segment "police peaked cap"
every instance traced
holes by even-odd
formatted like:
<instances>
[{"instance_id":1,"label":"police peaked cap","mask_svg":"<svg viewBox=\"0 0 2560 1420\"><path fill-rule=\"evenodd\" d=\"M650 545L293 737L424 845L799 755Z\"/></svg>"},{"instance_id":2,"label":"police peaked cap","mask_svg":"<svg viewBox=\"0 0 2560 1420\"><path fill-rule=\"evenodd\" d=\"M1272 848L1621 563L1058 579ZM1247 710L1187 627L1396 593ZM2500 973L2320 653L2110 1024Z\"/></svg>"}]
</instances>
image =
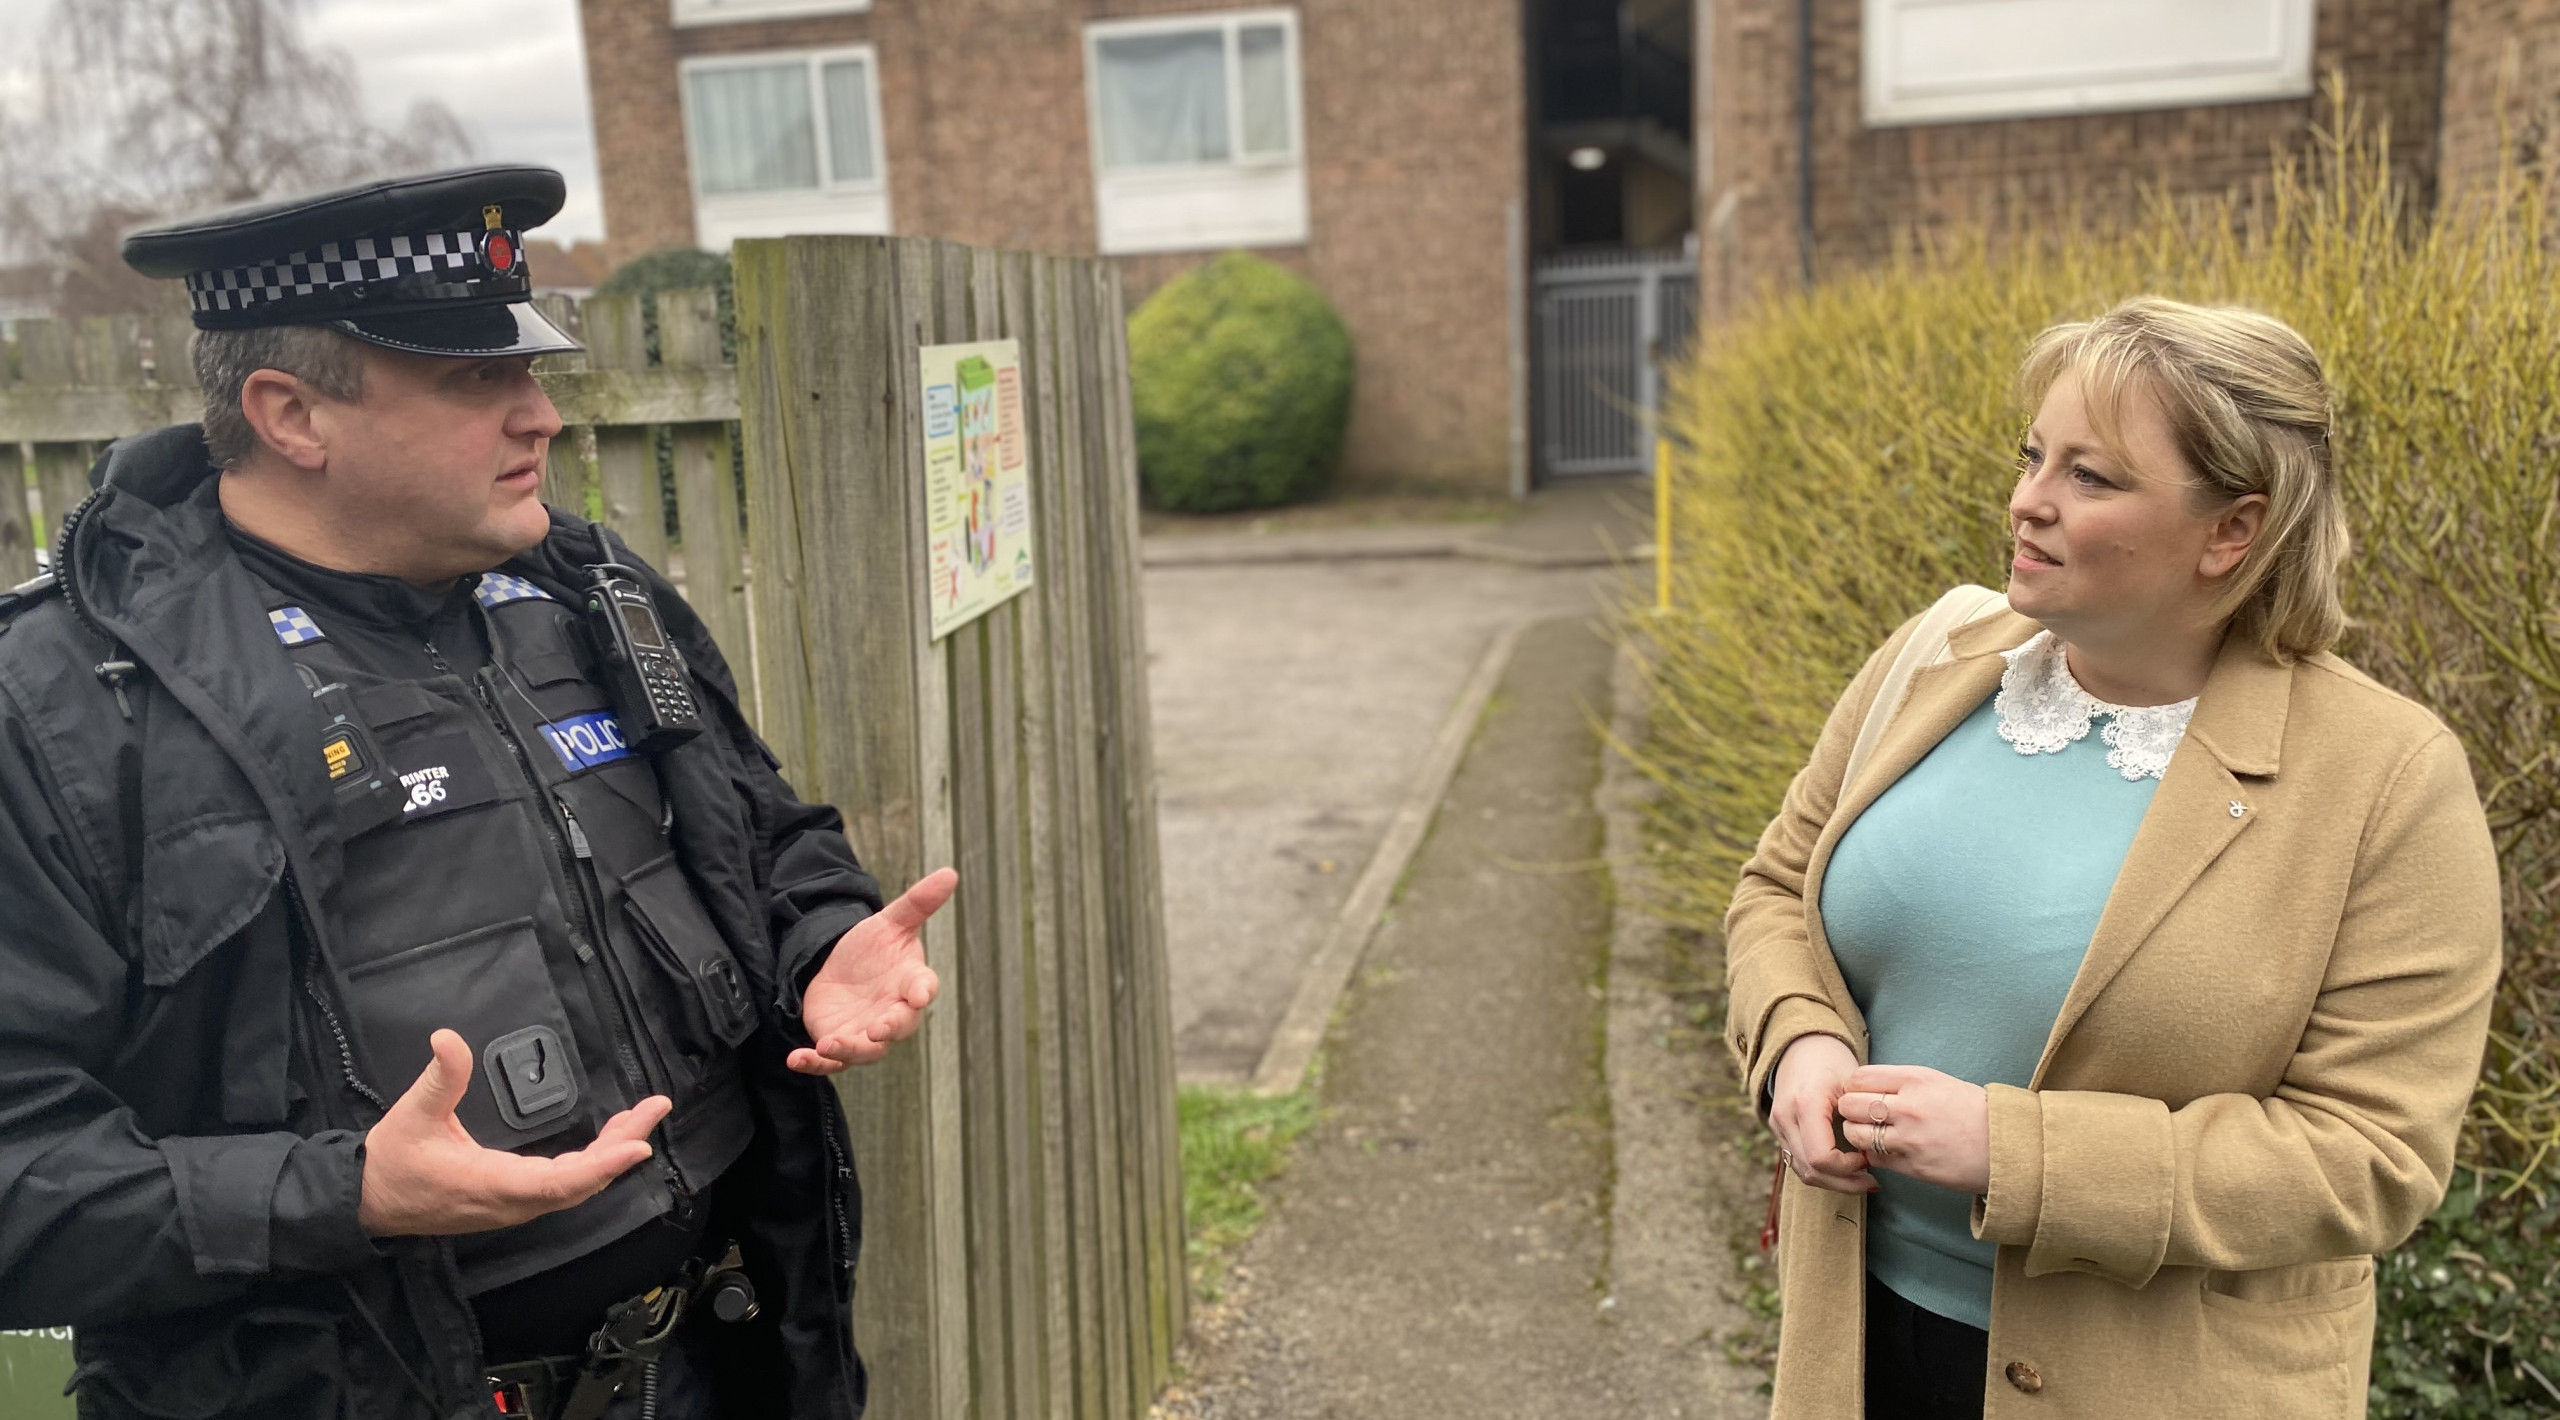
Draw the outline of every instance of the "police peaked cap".
<instances>
[{"instance_id":1,"label":"police peaked cap","mask_svg":"<svg viewBox=\"0 0 2560 1420\"><path fill-rule=\"evenodd\" d=\"M521 232L550 220L564 203L562 174L538 165L481 165L382 180L311 195L238 207L129 232L121 249L126 262L144 276L184 279L198 329L227 330L302 324L326 325L378 346L421 354L462 357L556 353L583 348L534 309Z\"/></svg>"}]
</instances>

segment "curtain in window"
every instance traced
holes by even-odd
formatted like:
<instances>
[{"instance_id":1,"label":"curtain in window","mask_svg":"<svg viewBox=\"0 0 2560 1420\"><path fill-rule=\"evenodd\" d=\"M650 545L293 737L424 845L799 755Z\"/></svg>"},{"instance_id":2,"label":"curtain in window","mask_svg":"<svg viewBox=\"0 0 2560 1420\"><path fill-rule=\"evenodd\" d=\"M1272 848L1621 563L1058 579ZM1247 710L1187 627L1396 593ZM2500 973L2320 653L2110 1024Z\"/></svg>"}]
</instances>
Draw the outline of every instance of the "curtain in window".
<instances>
[{"instance_id":1,"label":"curtain in window","mask_svg":"<svg viewBox=\"0 0 2560 1420\"><path fill-rule=\"evenodd\" d=\"M831 179L838 183L867 183L877 179L867 64L858 59L824 63L822 76L827 112Z\"/></svg>"},{"instance_id":2,"label":"curtain in window","mask_svg":"<svg viewBox=\"0 0 2560 1420\"><path fill-rule=\"evenodd\" d=\"M1096 41L1096 87L1101 159L1105 168L1226 161L1230 157L1223 30L1208 29L1181 33L1117 36Z\"/></svg>"},{"instance_id":3,"label":"curtain in window","mask_svg":"<svg viewBox=\"0 0 2560 1420\"><path fill-rule=\"evenodd\" d=\"M1238 30L1242 153L1251 156L1285 155L1292 150L1286 29L1277 25L1247 25Z\"/></svg>"},{"instance_id":4,"label":"curtain in window","mask_svg":"<svg viewBox=\"0 0 2560 1420\"><path fill-rule=\"evenodd\" d=\"M697 70L688 75L688 100L698 192L713 194L815 188L819 183L808 64L797 61L778 65Z\"/></svg>"}]
</instances>

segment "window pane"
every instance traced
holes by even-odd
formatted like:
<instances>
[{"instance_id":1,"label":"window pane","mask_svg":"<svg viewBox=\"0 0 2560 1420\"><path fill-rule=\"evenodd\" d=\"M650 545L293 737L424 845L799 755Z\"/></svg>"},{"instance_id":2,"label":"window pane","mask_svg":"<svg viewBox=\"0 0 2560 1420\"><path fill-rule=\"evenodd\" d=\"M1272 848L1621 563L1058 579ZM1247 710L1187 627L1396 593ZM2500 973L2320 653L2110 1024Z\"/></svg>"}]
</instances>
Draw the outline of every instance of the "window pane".
<instances>
[{"instance_id":1,"label":"window pane","mask_svg":"<svg viewBox=\"0 0 2560 1420\"><path fill-rule=\"evenodd\" d=\"M1290 96L1288 80L1287 31L1278 25L1245 26L1239 31L1242 140L1240 149L1248 155L1270 155L1290 153Z\"/></svg>"},{"instance_id":2,"label":"window pane","mask_svg":"<svg viewBox=\"0 0 2560 1420\"><path fill-rule=\"evenodd\" d=\"M822 69L828 116L828 132L832 180L839 183L873 182L878 176L875 164L867 64L857 59L825 63Z\"/></svg>"},{"instance_id":3,"label":"window pane","mask_svg":"<svg viewBox=\"0 0 2560 1420\"><path fill-rule=\"evenodd\" d=\"M688 75L688 95L698 192L713 194L813 188L819 185L807 63L797 61L779 65L701 70Z\"/></svg>"},{"instance_id":4,"label":"window pane","mask_svg":"<svg viewBox=\"0 0 2560 1420\"><path fill-rule=\"evenodd\" d=\"M1098 40L1096 86L1100 150L1105 168L1226 161L1229 157L1224 42L1220 29L1115 37Z\"/></svg>"}]
</instances>

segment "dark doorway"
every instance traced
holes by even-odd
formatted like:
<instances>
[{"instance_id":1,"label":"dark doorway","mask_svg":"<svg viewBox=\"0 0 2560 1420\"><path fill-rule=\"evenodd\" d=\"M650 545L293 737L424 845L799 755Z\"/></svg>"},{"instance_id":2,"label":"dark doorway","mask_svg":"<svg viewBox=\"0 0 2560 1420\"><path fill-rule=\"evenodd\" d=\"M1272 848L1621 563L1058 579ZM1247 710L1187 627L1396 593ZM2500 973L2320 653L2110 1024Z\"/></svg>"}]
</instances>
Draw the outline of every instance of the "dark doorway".
<instances>
[{"instance_id":1,"label":"dark doorway","mask_svg":"<svg viewBox=\"0 0 2560 1420\"><path fill-rule=\"evenodd\" d=\"M1662 398L1664 367L1684 354L1694 313L1692 115L1692 0L1529 0L1526 18L1532 113L1529 138L1531 291L1530 360L1536 390L1532 420L1538 479L1644 472L1651 467L1654 415Z\"/></svg>"},{"instance_id":2,"label":"dark doorway","mask_svg":"<svg viewBox=\"0 0 2560 1420\"><path fill-rule=\"evenodd\" d=\"M1584 246L1677 247L1691 230L1692 0L1531 0L1529 46L1533 104L1531 165L1533 196L1532 248L1537 254Z\"/></svg>"}]
</instances>

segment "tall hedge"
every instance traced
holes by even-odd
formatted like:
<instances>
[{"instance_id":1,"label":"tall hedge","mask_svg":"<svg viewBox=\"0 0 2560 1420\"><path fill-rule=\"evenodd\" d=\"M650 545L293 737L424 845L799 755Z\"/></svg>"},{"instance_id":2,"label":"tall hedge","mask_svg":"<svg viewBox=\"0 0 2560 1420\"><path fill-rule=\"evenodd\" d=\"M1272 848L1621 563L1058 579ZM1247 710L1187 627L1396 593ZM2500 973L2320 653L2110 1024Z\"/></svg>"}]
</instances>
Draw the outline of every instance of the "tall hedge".
<instances>
[{"instance_id":1,"label":"tall hedge","mask_svg":"<svg viewBox=\"0 0 2560 1420\"><path fill-rule=\"evenodd\" d=\"M1215 512L1299 502L1323 492L1338 463L1352 395L1353 357L1348 331L1320 291L1285 268L1244 253L1231 251L1175 277L1143 303L1129 321L1132 402L1141 481L1148 500L1159 507L1186 512Z\"/></svg>"},{"instance_id":2,"label":"tall hedge","mask_svg":"<svg viewBox=\"0 0 2560 1420\"><path fill-rule=\"evenodd\" d=\"M2347 582L2356 628L2341 653L2436 710L2466 744L2502 856L2508 953L2489 1052L2446 1205L2384 1266L2371 1407L2374 1416L2522 1417L2560 1412L2560 787L2560 304L2560 265L2543 230L2544 192L2512 175L2494 198L2425 219L2391 183L2384 143L2352 129L2305 169L2281 165L2258 201L2158 208L2134 230L2004 249L1966 238L1785 298L1714 334L1674 386L1673 613L1646 619L1657 709L1648 765L1663 787L1652 837L1661 873L1702 928L1720 920L1736 874L1843 685L1890 630L1956 582L2005 583L2005 503L2026 411L2011 394L2017 360L2036 331L2142 293L2246 304L2290 320L2321 351L2338 395L2337 450L2358 544Z\"/></svg>"}]
</instances>

